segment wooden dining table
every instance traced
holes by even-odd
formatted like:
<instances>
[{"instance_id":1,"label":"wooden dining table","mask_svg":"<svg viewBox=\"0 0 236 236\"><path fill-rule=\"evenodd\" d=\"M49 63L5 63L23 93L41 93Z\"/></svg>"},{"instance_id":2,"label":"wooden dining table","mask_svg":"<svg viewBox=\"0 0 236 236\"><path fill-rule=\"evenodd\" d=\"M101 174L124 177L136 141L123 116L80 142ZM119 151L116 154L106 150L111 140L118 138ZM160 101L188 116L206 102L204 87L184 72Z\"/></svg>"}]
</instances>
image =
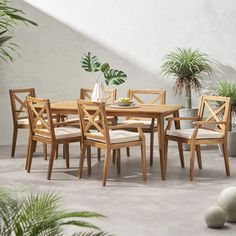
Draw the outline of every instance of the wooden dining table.
<instances>
[{"instance_id":1,"label":"wooden dining table","mask_svg":"<svg viewBox=\"0 0 236 236\"><path fill-rule=\"evenodd\" d=\"M165 153L165 117L171 115L175 117L179 117L179 110L183 107L180 105L171 105L167 104L163 105L145 104L141 104L137 107L126 108L120 108L115 107L110 104L106 104L106 112L108 116L125 117L133 117L152 118L157 119L158 129L158 138L159 154L160 160L161 176L162 180L166 180ZM66 114L64 115L73 114L78 114L78 108L77 101L72 101L66 100L68 101L59 101L51 102L51 109L53 113L58 114ZM174 123L177 129L181 127L178 121ZM91 112L96 109L91 107Z\"/></svg>"}]
</instances>

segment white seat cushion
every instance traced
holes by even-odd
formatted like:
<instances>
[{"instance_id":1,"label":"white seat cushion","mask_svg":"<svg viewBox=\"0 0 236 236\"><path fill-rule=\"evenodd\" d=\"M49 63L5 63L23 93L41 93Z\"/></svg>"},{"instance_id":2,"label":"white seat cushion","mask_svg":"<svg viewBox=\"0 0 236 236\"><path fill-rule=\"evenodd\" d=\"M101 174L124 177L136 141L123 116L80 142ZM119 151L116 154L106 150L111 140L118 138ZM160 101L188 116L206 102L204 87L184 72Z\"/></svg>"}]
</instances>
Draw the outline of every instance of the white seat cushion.
<instances>
[{"instance_id":1,"label":"white seat cushion","mask_svg":"<svg viewBox=\"0 0 236 236\"><path fill-rule=\"evenodd\" d=\"M131 124L138 123L142 123L144 128L150 128L152 120L151 119L149 120L136 120L129 119L119 122L119 124ZM155 119L154 126L157 126L157 122Z\"/></svg>"},{"instance_id":2,"label":"white seat cushion","mask_svg":"<svg viewBox=\"0 0 236 236\"><path fill-rule=\"evenodd\" d=\"M21 125L28 125L29 123L28 118L23 118L25 119L21 119L17 120L17 123Z\"/></svg>"},{"instance_id":3,"label":"white seat cushion","mask_svg":"<svg viewBox=\"0 0 236 236\"><path fill-rule=\"evenodd\" d=\"M198 131L196 139L205 139L218 138L222 138L223 136L224 135L220 132L204 129L199 128ZM178 129L176 130L167 130L167 135L180 137L185 138L191 139L191 137L193 133L194 129Z\"/></svg>"},{"instance_id":4,"label":"white seat cushion","mask_svg":"<svg viewBox=\"0 0 236 236\"><path fill-rule=\"evenodd\" d=\"M71 127L67 126L65 127L58 127L54 128L56 140L57 139L72 138L76 137L81 136L81 130L75 127ZM46 135L40 134L36 134L43 137L49 137ZM42 131L47 132L45 129L42 129Z\"/></svg>"},{"instance_id":5,"label":"white seat cushion","mask_svg":"<svg viewBox=\"0 0 236 236\"><path fill-rule=\"evenodd\" d=\"M140 138L139 134L135 132L131 132L124 130L111 130L109 131L110 139L111 143L120 143L134 141L140 140ZM98 136L104 136L99 132L94 132L91 134L96 134ZM103 142L104 141L94 138L89 138L92 140Z\"/></svg>"}]
</instances>

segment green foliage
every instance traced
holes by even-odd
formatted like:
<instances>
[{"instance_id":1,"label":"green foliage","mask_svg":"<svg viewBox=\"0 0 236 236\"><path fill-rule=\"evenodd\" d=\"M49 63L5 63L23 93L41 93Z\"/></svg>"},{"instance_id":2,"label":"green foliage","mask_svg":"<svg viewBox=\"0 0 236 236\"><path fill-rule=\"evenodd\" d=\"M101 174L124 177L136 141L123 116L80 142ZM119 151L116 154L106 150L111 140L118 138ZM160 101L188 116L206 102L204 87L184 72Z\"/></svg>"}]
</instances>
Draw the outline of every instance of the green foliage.
<instances>
[{"instance_id":1,"label":"green foliage","mask_svg":"<svg viewBox=\"0 0 236 236\"><path fill-rule=\"evenodd\" d=\"M194 50L190 48L189 49L181 48L177 48L176 50L171 52L164 57L164 62L161 68L162 73L164 77L169 77L174 79L174 83L173 88L175 93L181 94L184 88L186 92L186 96L190 96L188 98L191 106L191 89L198 91L202 90L201 89L201 85L200 81L203 77L204 74L210 76L212 75L213 71L210 60L208 58L207 54L203 53L198 50Z\"/></svg>"},{"instance_id":2,"label":"green foliage","mask_svg":"<svg viewBox=\"0 0 236 236\"><path fill-rule=\"evenodd\" d=\"M8 42L14 37L8 35L8 34L14 27L18 22L22 22L26 24L26 25L30 24L35 26L39 25L38 24L31 20L23 16L25 15L23 11L9 5L10 1L6 0L0 0L0 58L6 61L11 60L9 61L13 61L13 57L12 57L11 53L15 53L19 55L16 50L17 44L12 43Z\"/></svg>"},{"instance_id":3,"label":"green foliage","mask_svg":"<svg viewBox=\"0 0 236 236\"><path fill-rule=\"evenodd\" d=\"M92 232L91 230L85 234L82 232L73 235L98 235L96 236L103 235L111 235L105 233L101 231L99 227L85 221L81 220L81 218L85 218L96 217L103 218L104 216L100 214L92 212L67 212L60 209L59 202L60 198L53 193L45 193L41 195L32 195L28 197L24 198L19 198L10 191L4 188L0 188L0 235L5 236L17 235L18 236L63 236L63 227L69 225L92 229Z\"/></svg>"},{"instance_id":4,"label":"green foliage","mask_svg":"<svg viewBox=\"0 0 236 236\"><path fill-rule=\"evenodd\" d=\"M107 63L103 63L103 64L99 62L96 56L92 56L90 52L87 52L89 53L83 55L81 59L81 66L85 71L90 72L100 72L100 74L102 73L105 79L105 81L107 85L111 84L115 85L119 85L125 82L127 75L122 71L114 69L111 69L109 64Z\"/></svg>"}]
</instances>

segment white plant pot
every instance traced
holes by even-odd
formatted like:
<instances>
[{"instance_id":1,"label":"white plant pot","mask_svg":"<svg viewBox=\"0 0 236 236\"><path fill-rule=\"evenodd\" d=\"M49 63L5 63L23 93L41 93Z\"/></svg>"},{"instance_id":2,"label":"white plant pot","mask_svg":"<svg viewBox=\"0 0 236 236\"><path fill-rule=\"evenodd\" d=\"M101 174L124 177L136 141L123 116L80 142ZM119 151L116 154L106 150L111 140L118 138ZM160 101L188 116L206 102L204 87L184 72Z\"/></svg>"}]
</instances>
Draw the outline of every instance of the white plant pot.
<instances>
[{"instance_id":1,"label":"white plant pot","mask_svg":"<svg viewBox=\"0 0 236 236\"><path fill-rule=\"evenodd\" d=\"M93 92L91 97L92 101L97 102L105 102L106 100L106 95L104 86L102 82L96 82L94 87Z\"/></svg>"},{"instance_id":2,"label":"white plant pot","mask_svg":"<svg viewBox=\"0 0 236 236\"><path fill-rule=\"evenodd\" d=\"M179 113L180 117L193 117L197 116L198 110L198 108L191 108L193 109L186 108L182 108L184 109L180 109ZM191 121L186 120L188 121L180 121L181 130L182 129L189 129L194 127L193 125L193 121L189 120ZM188 151L190 150L190 148L189 144L183 144L183 150Z\"/></svg>"},{"instance_id":3,"label":"white plant pot","mask_svg":"<svg viewBox=\"0 0 236 236\"><path fill-rule=\"evenodd\" d=\"M228 156L231 157L236 157L236 144L235 146L236 140L236 131L229 131L227 137L228 145L227 143ZM219 144L218 146L221 153L223 155L222 145Z\"/></svg>"}]
</instances>

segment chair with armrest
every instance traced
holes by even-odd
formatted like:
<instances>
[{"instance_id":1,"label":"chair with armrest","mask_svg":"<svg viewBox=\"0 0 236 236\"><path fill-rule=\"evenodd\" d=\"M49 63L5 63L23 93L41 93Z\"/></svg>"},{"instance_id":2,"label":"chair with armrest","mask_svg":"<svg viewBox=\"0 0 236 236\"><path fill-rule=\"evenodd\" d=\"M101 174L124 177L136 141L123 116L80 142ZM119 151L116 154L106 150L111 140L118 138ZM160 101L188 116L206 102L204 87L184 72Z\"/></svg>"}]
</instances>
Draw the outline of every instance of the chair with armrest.
<instances>
[{"instance_id":1,"label":"chair with armrest","mask_svg":"<svg viewBox=\"0 0 236 236\"><path fill-rule=\"evenodd\" d=\"M66 122L53 122L53 118L49 100L47 99L43 99L28 97L26 99L29 120L29 124L30 132L28 154L26 163L27 169L28 174L31 169L31 165L33 157L33 142L37 141L38 142L46 143L51 145L51 152L49 162L47 180L51 179L51 175L57 147L59 144L63 144L66 163L67 168L69 168L69 156L68 147L69 143L80 142L81 138L81 132L79 128L67 126ZM41 127L38 127L37 124L39 122L41 123Z\"/></svg>"},{"instance_id":2,"label":"chair with armrest","mask_svg":"<svg viewBox=\"0 0 236 236\"><path fill-rule=\"evenodd\" d=\"M228 131L229 121L231 106L231 100L229 97L209 96L202 96L200 103L197 117L193 117L187 118L175 117L167 118L168 124L166 130L166 166L167 162L168 140L175 141L179 144L178 145L181 165L184 169L184 158L183 154L182 143L186 143L190 145L190 179L192 182L194 175L194 161L195 151L196 151L199 169L202 169L201 150L200 145L205 144L223 144L223 151L226 173L228 177L230 174L230 170L228 157L227 150L227 135ZM178 122L181 120L192 120L195 128L189 129L171 129L172 123L174 122Z\"/></svg>"},{"instance_id":3,"label":"chair with armrest","mask_svg":"<svg viewBox=\"0 0 236 236\"><path fill-rule=\"evenodd\" d=\"M102 149L105 149L105 155L103 171L102 184L105 187L106 183L109 170L109 165L111 153L111 149L116 151L117 167L117 172L120 173L120 149L125 148L131 146L141 146L142 163L142 167L143 179L146 180L146 165L145 142L145 138L142 131L140 124L124 125L109 125L105 109L105 103L101 103L82 100L80 99L78 102L78 109L79 111L82 135L81 146L82 144L82 151L80 159L79 170L79 176L81 179L82 175L83 166L85 155L86 148L91 146ZM91 175L91 156L88 154L87 156L89 165L88 166L88 174ZM130 132L122 129L129 127L127 126L136 127L137 132Z\"/></svg>"},{"instance_id":4,"label":"chair with armrest","mask_svg":"<svg viewBox=\"0 0 236 236\"><path fill-rule=\"evenodd\" d=\"M166 98L166 91L162 90L137 90L131 89L133 90L128 90L127 96L131 99L140 104L151 104L149 105L156 104L165 104ZM158 125L156 120L154 119L147 119L136 117L129 117L125 120L120 122L120 124L128 124L137 123L137 122L142 124L142 128L144 133L149 133L150 135L150 164L152 167L153 163L153 159L154 141L154 133L157 132L157 127ZM128 147L127 150L127 156L130 156L130 151ZM134 131L134 129L127 129L130 131Z\"/></svg>"}]
</instances>

